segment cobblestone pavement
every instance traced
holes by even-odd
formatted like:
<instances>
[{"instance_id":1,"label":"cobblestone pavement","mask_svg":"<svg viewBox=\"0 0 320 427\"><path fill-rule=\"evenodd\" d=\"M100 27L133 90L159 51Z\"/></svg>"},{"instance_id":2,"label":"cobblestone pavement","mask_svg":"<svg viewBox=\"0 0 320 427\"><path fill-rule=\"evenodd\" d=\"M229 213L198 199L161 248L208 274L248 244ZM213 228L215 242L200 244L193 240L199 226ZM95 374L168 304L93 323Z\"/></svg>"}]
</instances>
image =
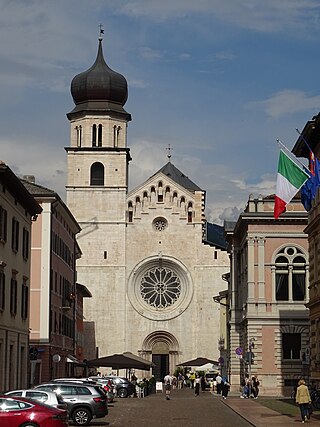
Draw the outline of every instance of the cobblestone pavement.
<instances>
[{"instance_id":1,"label":"cobblestone pavement","mask_svg":"<svg viewBox=\"0 0 320 427\"><path fill-rule=\"evenodd\" d=\"M196 427L246 427L253 426L231 409L218 396L214 395L207 391L196 397L193 390L186 388L181 390L173 390L170 401L165 400L165 395L160 392L153 394L144 398L131 398L121 399L117 398L115 402L109 405L109 415L102 419L92 420L91 426L96 427L100 426L121 427Z\"/></svg>"}]
</instances>

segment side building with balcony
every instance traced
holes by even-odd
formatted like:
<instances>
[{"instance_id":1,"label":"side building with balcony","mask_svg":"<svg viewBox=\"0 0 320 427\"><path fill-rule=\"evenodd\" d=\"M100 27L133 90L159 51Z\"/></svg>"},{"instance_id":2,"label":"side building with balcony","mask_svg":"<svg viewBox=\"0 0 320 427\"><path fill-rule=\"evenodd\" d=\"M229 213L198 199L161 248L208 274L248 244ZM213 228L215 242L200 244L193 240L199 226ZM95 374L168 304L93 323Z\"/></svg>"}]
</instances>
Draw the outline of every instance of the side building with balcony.
<instances>
[{"instance_id":1,"label":"side building with balcony","mask_svg":"<svg viewBox=\"0 0 320 427\"><path fill-rule=\"evenodd\" d=\"M25 176L22 183L38 202L42 208L42 213L32 228L31 255L31 276L32 280L30 302L30 385L34 385L54 378L74 375L74 369L78 362L76 355L77 343L76 345L77 308L76 297L77 293L76 270L76 261L81 255L81 251L75 237L80 231L79 225L68 208L56 192L35 183L34 176Z\"/></svg>"},{"instance_id":2,"label":"side building with balcony","mask_svg":"<svg viewBox=\"0 0 320 427\"><path fill-rule=\"evenodd\" d=\"M301 376L308 378L308 366L305 356L309 347L309 311L306 307L309 297L309 269L307 236L304 232L307 222L307 214L300 201L300 197L294 198L287 207L287 211L276 221L273 216L274 196L255 198L251 195L244 211L235 223L224 223L231 263L229 291L230 361L230 379L234 391L239 390L240 381L246 374L259 376L261 394L270 395L290 395L293 387Z\"/></svg>"},{"instance_id":3,"label":"side building with balcony","mask_svg":"<svg viewBox=\"0 0 320 427\"><path fill-rule=\"evenodd\" d=\"M29 303L31 282L30 277L30 260L31 224L41 212L41 208L33 197L22 184L19 179L5 163L0 162L0 392L11 389L28 387L29 333Z\"/></svg>"}]
</instances>

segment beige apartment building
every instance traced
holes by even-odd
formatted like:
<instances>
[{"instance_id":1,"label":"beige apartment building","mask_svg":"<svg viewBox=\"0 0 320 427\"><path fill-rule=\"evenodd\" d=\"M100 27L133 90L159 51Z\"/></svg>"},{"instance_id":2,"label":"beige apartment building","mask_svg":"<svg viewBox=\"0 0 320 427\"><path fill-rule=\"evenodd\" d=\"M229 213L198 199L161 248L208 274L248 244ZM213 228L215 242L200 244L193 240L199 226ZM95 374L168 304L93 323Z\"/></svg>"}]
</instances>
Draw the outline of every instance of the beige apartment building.
<instances>
[{"instance_id":1,"label":"beige apartment building","mask_svg":"<svg viewBox=\"0 0 320 427\"><path fill-rule=\"evenodd\" d=\"M35 178L31 176L25 176L22 182L27 190L32 194L42 208L42 212L37 221L32 227L31 252L30 320L30 376L29 381L31 385L47 381L54 378L74 375L78 361L76 354L83 344L81 327L78 316L82 316L82 300L84 296L89 296L81 286L77 286L76 267L76 261L81 255L81 251L76 240L76 236L80 231L79 225L68 208L56 192L35 183Z\"/></svg>"},{"instance_id":2,"label":"beige apartment building","mask_svg":"<svg viewBox=\"0 0 320 427\"><path fill-rule=\"evenodd\" d=\"M300 376L309 377L308 353L309 349L309 310L306 306L309 300L309 269L308 240L305 232L308 216L301 203L299 197L293 199L287 208L287 212L281 215L277 221L273 216L274 196L255 198L251 195L246 207L236 223L225 223L225 229L231 261L229 293L230 361L230 380L234 391L239 390L240 380L246 374L259 376L261 395L290 395Z\"/></svg>"},{"instance_id":3,"label":"beige apartment building","mask_svg":"<svg viewBox=\"0 0 320 427\"><path fill-rule=\"evenodd\" d=\"M30 278L31 242L31 223L35 224L37 217L41 212L41 207L25 188L19 179L5 163L0 162L0 183L1 187L0 194L0 393L11 389L28 387L29 355L29 312L30 289L33 283Z\"/></svg>"}]
</instances>

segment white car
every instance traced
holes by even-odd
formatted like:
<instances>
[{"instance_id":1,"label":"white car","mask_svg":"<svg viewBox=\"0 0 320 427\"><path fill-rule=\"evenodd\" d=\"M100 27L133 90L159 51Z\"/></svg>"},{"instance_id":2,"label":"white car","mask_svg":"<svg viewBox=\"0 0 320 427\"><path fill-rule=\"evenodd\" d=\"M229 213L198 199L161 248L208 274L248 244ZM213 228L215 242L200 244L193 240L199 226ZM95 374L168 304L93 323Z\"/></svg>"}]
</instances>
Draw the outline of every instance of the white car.
<instances>
[{"instance_id":1,"label":"white car","mask_svg":"<svg viewBox=\"0 0 320 427\"><path fill-rule=\"evenodd\" d=\"M41 402L59 409L67 410L67 405L61 396L51 391L47 391L31 389L23 389L19 390L15 390L11 391L5 393L5 395L10 396L18 396L23 397Z\"/></svg>"}]
</instances>

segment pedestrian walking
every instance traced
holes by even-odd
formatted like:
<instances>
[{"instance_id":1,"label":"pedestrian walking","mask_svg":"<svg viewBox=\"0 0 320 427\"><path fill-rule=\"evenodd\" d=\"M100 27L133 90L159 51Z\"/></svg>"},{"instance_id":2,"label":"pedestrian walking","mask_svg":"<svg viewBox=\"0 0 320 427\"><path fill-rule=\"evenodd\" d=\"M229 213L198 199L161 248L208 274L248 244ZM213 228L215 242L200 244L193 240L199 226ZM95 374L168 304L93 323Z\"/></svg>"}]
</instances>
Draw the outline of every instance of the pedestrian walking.
<instances>
[{"instance_id":1,"label":"pedestrian walking","mask_svg":"<svg viewBox=\"0 0 320 427\"><path fill-rule=\"evenodd\" d=\"M184 377L182 373L180 371L178 374L178 379L177 377L178 383L178 389L182 389L183 387Z\"/></svg>"},{"instance_id":2,"label":"pedestrian walking","mask_svg":"<svg viewBox=\"0 0 320 427\"><path fill-rule=\"evenodd\" d=\"M308 388L305 384L305 383L304 379L300 379L298 383L298 385L296 395L296 402L299 406L301 415L302 423L303 423L308 420L309 412L309 405L311 404L311 400Z\"/></svg>"},{"instance_id":3,"label":"pedestrian walking","mask_svg":"<svg viewBox=\"0 0 320 427\"><path fill-rule=\"evenodd\" d=\"M190 372L189 378L191 383L191 388L194 389L194 385L196 376L194 372Z\"/></svg>"},{"instance_id":4,"label":"pedestrian walking","mask_svg":"<svg viewBox=\"0 0 320 427\"><path fill-rule=\"evenodd\" d=\"M165 390L166 400L170 400L171 390L172 386L173 378L170 374L169 371L166 376L164 378Z\"/></svg>"},{"instance_id":5,"label":"pedestrian walking","mask_svg":"<svg viewBox=\"0 0 320 427\"><path fill-rule=\"evenodd\" d=\"M202 393L203 392L205 392L206 386L206 382L205 377L203 374L200 378L200 384Z\"/></svg>"},{"instance_id":6,"label":"pedestrian walking","mask_svg":"<svg viewBox=\"0 0 320 427\"><path fill-rule=\"evenodd\" d=\"M227 378L224 378L222 381L222 398L225 399L227 398L230 387L230 383L229 383Z\"/></svg>"},{"instance_id":7,"label":"pedestrian walking","mask_svg":"<svg viewBox=\"0 0 320 427\"><path fill-rule=\"evenodd\" d=\"M219 373L216 377L216 388L217 394L221 394L222 388L222 378L220 374Z\"/></svg>"},{"instance_id":8,"label":"pedestrian walking","mask_svg":"<svg viewBox=\"0 0 320 427\"><path fill-rule=\"evenodd\" d=\"M198 396L199 396L200 386L200 380L199 375L196 375L195 382L195 395Z\"/></svg>"}]
</instances>

